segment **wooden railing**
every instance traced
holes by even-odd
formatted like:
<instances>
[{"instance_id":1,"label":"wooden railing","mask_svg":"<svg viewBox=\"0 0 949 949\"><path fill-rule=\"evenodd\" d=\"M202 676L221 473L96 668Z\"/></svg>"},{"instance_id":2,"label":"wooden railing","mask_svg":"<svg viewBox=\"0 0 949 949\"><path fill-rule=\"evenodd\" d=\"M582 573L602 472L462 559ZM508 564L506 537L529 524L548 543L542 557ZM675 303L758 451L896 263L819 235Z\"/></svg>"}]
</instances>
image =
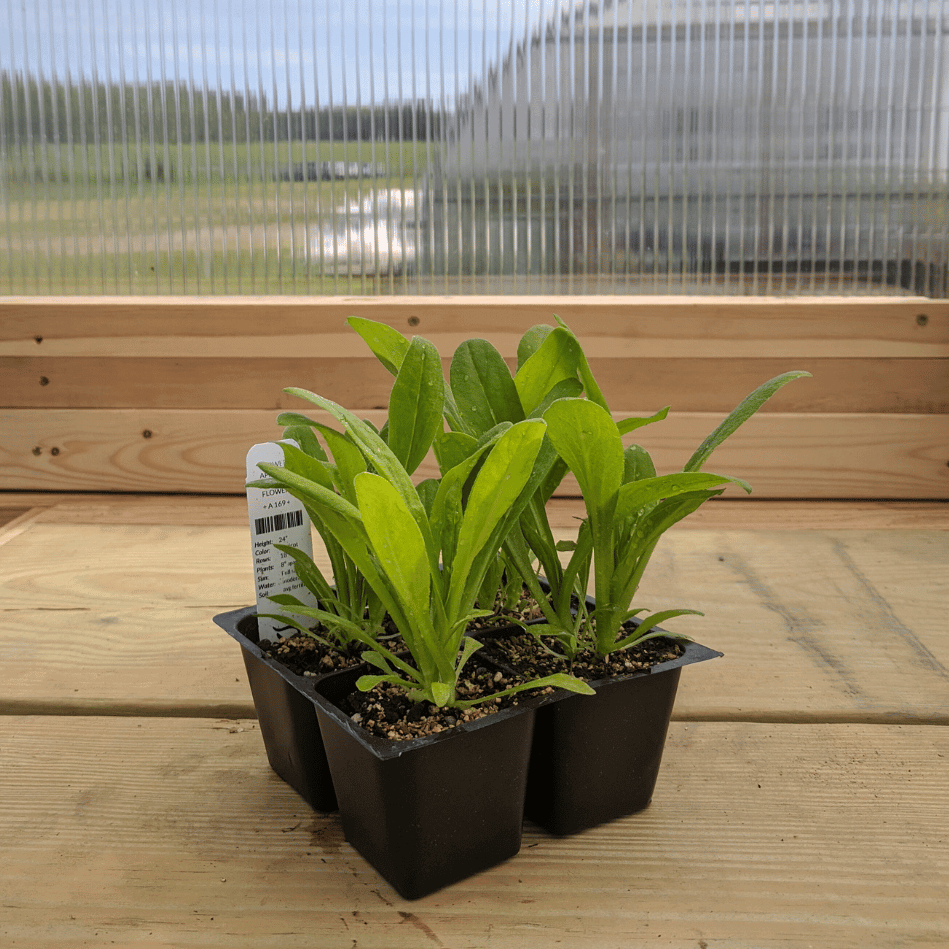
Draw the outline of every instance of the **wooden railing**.
<instances>
[{"instance_id":1,"label":"wooden railing","mask_svg":"<svg viewBox=\"0 0 949 949\"><path fill-rule=\"evenodd\" d=\"M289 384L316 390L371 419L381 420L392 380L344 320L354 314L384 321L407 334L420 333L435 342L447 362L458 343L472 336L486 337L512 362L519 336L531 325L562 317L582 340L601 386L617 414L648 413L671 404L669 420L636 433L663 471L677 469L722 416L759 383L787 369L807 369L814 377L788 386L718 452L709 468L746 478L755 486L754 497L865 498L949 498L949 302L912 298L430 298L108 298L7 298L0 301L0 490L241 493L247 446L280 436L274 420L279 409L305 407L280 391ZM571 496L577 487L567 480L560 493Z\"/></svg>"}]
</instances>

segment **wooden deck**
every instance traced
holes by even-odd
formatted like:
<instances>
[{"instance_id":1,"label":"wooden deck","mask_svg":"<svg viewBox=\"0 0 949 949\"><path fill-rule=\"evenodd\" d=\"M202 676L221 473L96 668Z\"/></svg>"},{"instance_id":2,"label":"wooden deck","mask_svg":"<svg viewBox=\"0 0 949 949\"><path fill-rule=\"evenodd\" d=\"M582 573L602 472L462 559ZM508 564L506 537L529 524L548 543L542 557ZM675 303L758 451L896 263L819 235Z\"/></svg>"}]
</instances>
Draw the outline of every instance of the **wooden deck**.
<instances>
[{"instance_id":1,"label":"wooden deck","mask_svg":"<svg viewBox=\"0 0 949 949\"><path fill-rule=\"evenodd\" d=\"M654 803L643 813L563 840L527 825L522 853L503 865L420 901L403 901L344 841L336 817L313 814L267 765L237 647L211 623L212 614L253 601L246 511L239 497L6 494L0 504L0 945L24 949L119 946L375 949L532 949L648 946L702 949L949 947L949 504L937 502L714 502L668 535L646 579L643 605L703 609L706 618L682 618L679 626L726 657L685 671ZM557 525L569 535L576 502L556 501Z\"/></svg>"}]
</instances>

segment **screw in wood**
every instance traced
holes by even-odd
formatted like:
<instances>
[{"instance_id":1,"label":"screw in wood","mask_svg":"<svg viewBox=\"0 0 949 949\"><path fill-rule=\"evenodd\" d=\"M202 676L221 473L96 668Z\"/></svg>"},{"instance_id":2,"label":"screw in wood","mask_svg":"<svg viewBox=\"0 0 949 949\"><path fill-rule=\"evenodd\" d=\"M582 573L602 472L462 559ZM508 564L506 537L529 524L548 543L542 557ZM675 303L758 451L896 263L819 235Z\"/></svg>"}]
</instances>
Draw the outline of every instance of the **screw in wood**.
<instances>
[{"instance_id":1,"label":"screw in wood","mask_svg":"<svg viewBox=\"0 0 949 949\"><path fill-rule=\"evenodd\" d=\"M53 447L50 451L51 455L56 456L60 453L60 449L57 447Z\"/></svg>"},{"instance_id":2,"label":"screw in wood","mask_svg":"<svg viewBox=\"0 0 949 949\"><path fill-rule=\"evenodd\" d=\"M413 327L418 326L420 322L420 318L417 316L410 316L407 321L409 325Z\"/></svg>"},{"instance_id":3,"label":"screw in wood","mask_svg":"<svg viewBox=\"0 0 949 949\"><path fill-rule=\"evenodd\" d=\"M929 319L926 314L919 314L916 318L916 323L920 326L924 326L928 324Z\"/></svg>"},{"instance_id":4,"label":"screw in wood","mask_svg":"<svg viewBox=\"0 0 949 949\"><path fill-rule=\"evenodd\" d=\"M45 386L49 384L50 380L46 377L45 376L41 376L39 382L40 386Z\"/></svg>"}]
</instances>

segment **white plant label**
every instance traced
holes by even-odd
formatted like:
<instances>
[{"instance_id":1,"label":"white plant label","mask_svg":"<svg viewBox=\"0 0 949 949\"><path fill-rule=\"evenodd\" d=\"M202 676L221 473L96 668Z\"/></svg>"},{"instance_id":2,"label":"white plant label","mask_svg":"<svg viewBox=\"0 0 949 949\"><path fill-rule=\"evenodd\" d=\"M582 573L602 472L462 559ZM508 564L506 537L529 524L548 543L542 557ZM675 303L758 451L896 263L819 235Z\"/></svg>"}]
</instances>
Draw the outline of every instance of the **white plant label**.
<instances>
[{"instance_id":1,"label":"white plant label","mask_svg":"<svg viewBox=\"0 0 949 949\"><path fill-rule=\"evenodd\" d=\"M281 609L267 598L280 593L293 594L303 603L316 606L316 600L295 574L293 558L272 546L277 543L296 548L312 557L310 522L302 503L282 488L262 488L246 487L258 612L272 613ZM246 457L247 482L257 480L264 476L258 466L259 461L281 466L285 463L283 453L276 442L253 445ZM257 621L260 638L282 638L296 633L295 628L261 616Z\"/></svg>"}]
</instances>

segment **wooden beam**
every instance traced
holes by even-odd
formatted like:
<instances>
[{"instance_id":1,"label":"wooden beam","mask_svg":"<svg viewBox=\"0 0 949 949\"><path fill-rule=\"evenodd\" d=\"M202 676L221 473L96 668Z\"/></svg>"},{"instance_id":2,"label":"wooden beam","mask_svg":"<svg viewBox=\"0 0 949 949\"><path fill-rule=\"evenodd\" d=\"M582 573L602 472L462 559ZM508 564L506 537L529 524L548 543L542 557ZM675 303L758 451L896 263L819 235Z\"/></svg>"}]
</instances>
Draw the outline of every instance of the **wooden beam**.
<instances>
[{"instance_id":1,"label":"wooden beam","mask_svg":"<svg viewBox=\"0 0 949 949\"><path fill-rule=\"evenodd\" d=\"M0 429L6 434L0 449L0 488L11 490L195 492L242 493L244 482L244 458L250 445L280 437L273 412L248 410L96 409L0 409ZM750 480L758 497L949 498L949 415L784 414L772 413L755 417L717 451L709 468ZM694 450L723 417L713 413L676 413L663 422L640 430L637 436L663 472L681 469ZM565 480L560 496L578 495L575 483ZM431 460L418 470L422 478L436 474ZM361 414L381 425L384 413L369 411ZM316 411L310 416L331 421Z\"/></svg>"},{"instance_id":2,"label":"wooden beam","mask_svg":"<svg viewBox=\"0 0 949 949\"><path fill-rule=\"evenodd\" d=\"M800 358L939 357L949 355L949 301L901 297L789 298L701 297L386 297L364 298L302 297L155 297L7 298L0 300L0 356L144 356L174 358L227 357L252 352L261 358L365 356L366 346L344 323L351 314L382 321L409 335L424 334L447 356L464 339L479 335L492 341L506 357L514 357L521 333L536 323L554 323L554 313L569 323L591 357L679 358L694 357Z\"/></svg>"},{"instance_id":3,"label":"wooden beam","mask_svg":"<svg viewBox=\"0 0 949 949\"><path fill-rule=\"evenodd\" d=\"M949 531L949 501L805 500L718 497L673 526L672 530L707 529L790 530L811 529L844 530L875 530L910 529L926 531ZM173 495L28 492L0 492L0 501L5 507L30 511L24 517L42 523L77 524L120 524L245 527L247 519L246 503L242 495L177 494ZM575 528L584 514L583 501L573 498L553 498L548 505L548 516L554 528ZM10 526L0 524L0 544Z\"/></svg>"},{"instance_id":4,"label":"wooden beam","mask_svg":"<svg viewBox=\"0 0 949 949\"><path fill-rule=\"evenodd\" d=\"M282 392L289 385L310 389L358 413L387 406L393 378L374 357L262 357L255 350L251 339L243 354L224 357L0 356L0 406L8 408L61 408L278 409L299 408L299 400ZM737 357L675 358L595 357L589 363L608 402L619 413L627 406L671 407L680 412L728 412L761 383L789 370L807 370L814 376L785 387L763 406L762 412L913 413L949 414L949 358L889 358ZM443 360L447 379L450 360Z\"/></svg>"},{"instance_id":5,"label":"wooden beam","mask_svg":"<svg viewBox=\"0 0 949 949\"><path fill-rule=\"evenodd\" d=\"M949 729L838 725L804 727L734 723L672 723L653 803L643 812L574 837L556 838L528 825L517 857L421 901L404 902L346 842L337 815L316 815L269 770L254 721L96 718L0 718L0 884L3 888L3 932L10 946L186 945L211 949L298 949L312 946L483 949L559 946L568 949L640 946L906 947L949 945L945 898L949 883L945 791L949 778Z\"/></svg>"},{"instance_id":6,"label":"wooden beam","mask_svg":"<svg viewBox=\"0 0 949 949\"><path fill-rule=\"evenodd\" d=\"M646 573L635 604L653 609L693 608L706 615L680 617L667 625L723 652L725 657L687 669L680 682L677 715L756 718L781 715L789 722L846 715L855 720L901 715L903 721L949 721L949 646L944 615L949 595L949 544L939 531L833 529L786 529L702 527L672 531L662 539ZM172 498L165 501L171 519L103 517L100 522L60 522L52 508L0 546L0 645L0 714L56 710L68 714L174 714L179 709L216 716L223 707L251 709L239 648L210 620L217 613L254 603L250 537L246 521L229 526L197 526L186 512L176 518ZM330 562L318 542L313 555L328 575ZM556 530L557 539L576 539L576 524ZM122 509L124 498L115 498L111 510Z\"/></svg>"}]
</instances>

